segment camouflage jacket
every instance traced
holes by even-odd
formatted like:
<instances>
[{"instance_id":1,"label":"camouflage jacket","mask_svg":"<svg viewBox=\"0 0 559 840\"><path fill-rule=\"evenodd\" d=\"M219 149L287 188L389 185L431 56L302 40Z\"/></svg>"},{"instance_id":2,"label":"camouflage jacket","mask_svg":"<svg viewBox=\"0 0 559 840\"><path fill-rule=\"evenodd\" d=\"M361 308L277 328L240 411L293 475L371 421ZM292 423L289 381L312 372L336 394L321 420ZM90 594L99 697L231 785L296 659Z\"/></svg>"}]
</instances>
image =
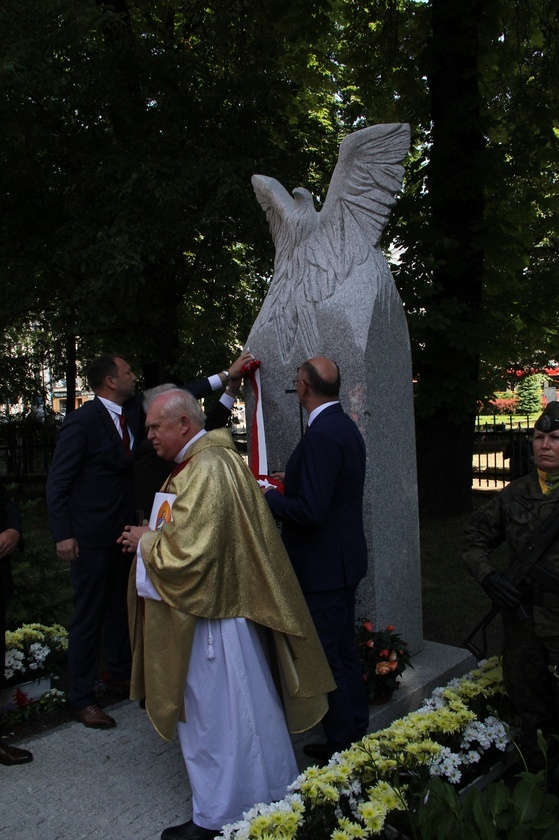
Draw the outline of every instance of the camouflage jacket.
<instances>
[{"instance_id":1,"label":"camouflage jacket","mask_svg":"<svg viewBox=\"0 0 559 840\"><path fill-rule=\"evenodd\" d=\"M509 562L513 562L531 535L552 512L559 503L559 488L548 495L542 494L536 470L528 475L515 480L470 518L465 529L462 558L479 583L495 568L491 561L491 552L504 542L509 546ZM559 631L559 607L548 607L534 606L534 620L538 634L550 632L555 636ZM559 578L559 539L546 551L541 562ZM543 592L550 591L540 583L532 582L532 591Z\"/></svg>"}]
</instances>

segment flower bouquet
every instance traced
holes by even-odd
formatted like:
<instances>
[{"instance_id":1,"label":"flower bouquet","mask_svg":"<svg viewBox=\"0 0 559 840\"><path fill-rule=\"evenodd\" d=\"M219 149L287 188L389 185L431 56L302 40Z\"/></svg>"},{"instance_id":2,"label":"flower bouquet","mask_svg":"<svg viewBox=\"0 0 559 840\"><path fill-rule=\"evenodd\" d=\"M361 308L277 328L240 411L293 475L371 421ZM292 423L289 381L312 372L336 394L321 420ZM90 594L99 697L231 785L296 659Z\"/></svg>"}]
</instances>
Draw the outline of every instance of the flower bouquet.
<instances>
[{"instance_id":1,"label":"flower bouquet","mask_svg":"<svg viewBox=\"0 0 559 840\"><path fill-rule=\"evenodd\" d=\"M375 703L387 702L393 693L399 686L399 678L407 666L412 667L407 643L401 639L400 635L394 632L394 626L388 624L385 629L375 631L371 621L365 620L360 623L356 630L356 640L364 677L367 686L370 702Z\"/></svg>"},{"instance_id":2,"label":"flower bouquet","mask_svg":"<svg viewBox=\"0 0 559 840\"><path fill-rule=\"evenodd\" d=\"M501 780L488 785L486 795L475 786L462 799L457 791L475 776L483 775L500 760L505 766L511 746L510 724L515 719L504 686L500 661L495 656L470 672L435 690L420 708L382 730L370 733L341 753L334 755L326 767L311 766L289 786L287 796L277 803L259 803L242 815L244 819L223 827L218 837L224 840L248 840L253 837L269 840L349 840L353 838L408 838L493 837L559 838L559 800L544 793L543 774L520 773L513 789ZM365 625L361 635L378 635ZM392 628L377 634L393 636Z\"/></svg>"},{"instance_id":3,"label":"flower bouquet","mask_svg":"<svg viewBox=\"0 0 559 840\"><path fill-rule=\"evenodd\" d=\"M7 631L5 635L6 651L4 676L7 686L16 685L26 681L37 680L42 677L52 675L56 670L59 663L66 654L68 645L66 629L61 625L57 624L49 626L34 623L23 625L15 631Z\"/></svg>"}]
</instances>

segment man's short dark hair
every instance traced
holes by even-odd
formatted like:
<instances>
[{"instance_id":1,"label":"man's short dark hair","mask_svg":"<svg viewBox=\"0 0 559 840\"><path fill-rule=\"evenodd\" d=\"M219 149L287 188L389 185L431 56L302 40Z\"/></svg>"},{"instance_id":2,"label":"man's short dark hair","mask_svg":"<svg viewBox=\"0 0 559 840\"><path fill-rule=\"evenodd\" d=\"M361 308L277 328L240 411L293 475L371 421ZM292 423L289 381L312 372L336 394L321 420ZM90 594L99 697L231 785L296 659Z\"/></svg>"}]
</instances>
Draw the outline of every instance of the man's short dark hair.
<instances>
[{"instance_id":1,"label":"man's short dark hair","mask_svg":"<svg viewBox=\"0 0 559 840\"><path fill-rule=\"evenodd\" d=\"M330 397L336 400L339 396L341 381L339 368L337 363L333 362L337 371L337 378L333 381L326 380L320 376L314 366L308 361L302 364L299 370L304 376L314 393L322 397Z\"/></svg>"},{"instance_id":2,"label":"man's short dark hair","mask_svg":"<svg viewBox=\"0 0 559 840\"><path fill-rule=\"evenodd\" d=\"M107 376L118 376L118 367L116 363L116 358L121 358L114 354L103 354L92 361L87 370L87 380L90 387L93 392L97 392L103 385Z\"/></svg>"}]
</instances>

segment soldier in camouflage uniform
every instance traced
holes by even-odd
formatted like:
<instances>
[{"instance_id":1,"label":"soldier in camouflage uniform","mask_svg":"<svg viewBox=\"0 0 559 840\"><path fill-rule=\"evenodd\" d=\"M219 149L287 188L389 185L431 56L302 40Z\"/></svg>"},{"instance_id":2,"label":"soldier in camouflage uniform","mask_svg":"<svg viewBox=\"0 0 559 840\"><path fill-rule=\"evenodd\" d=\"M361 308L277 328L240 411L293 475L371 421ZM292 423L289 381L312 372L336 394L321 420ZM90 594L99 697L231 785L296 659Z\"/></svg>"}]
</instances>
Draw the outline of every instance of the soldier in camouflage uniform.
<instances>
[{"instance_id":1,"label":"soldier in camouflage uniform","mask_svg":"<svg viewBox=\"0 0 559 840\"><path fill-rule=\"evenodd\" d=\"M506 688L513 702L521 724L520 747L530 770L543 769L546 760L537 745L537 732L540 728L546 737L559 733L559 677L550 671L549 666L555 666L559 670L559 541L553 544L533 566L525 580L516 587L492 565L490 557L493 550L505 541L509 546L511 563L532 534L559 504L559 401L549 403L534 427L534 455L537 469L513 482L471 517L466 528L462 557L472 573L496 605L500 606L504 631L503 654L503 669ZM550 738L550 747L556 751L556 741Z\"/></svg>"}]
</instances>

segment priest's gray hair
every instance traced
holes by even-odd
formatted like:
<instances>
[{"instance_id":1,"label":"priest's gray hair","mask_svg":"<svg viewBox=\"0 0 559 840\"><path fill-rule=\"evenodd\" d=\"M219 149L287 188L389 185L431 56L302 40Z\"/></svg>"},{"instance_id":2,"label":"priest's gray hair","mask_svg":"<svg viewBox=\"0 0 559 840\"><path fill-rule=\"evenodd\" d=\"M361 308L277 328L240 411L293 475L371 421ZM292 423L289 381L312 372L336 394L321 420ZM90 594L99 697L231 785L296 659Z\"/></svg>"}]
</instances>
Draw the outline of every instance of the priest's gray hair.
<instances>
[{"instance_id":1,"label":"priest's gray hair","mask_svg":"<svg viewBox=\"0 0 559 840\"><path fill-rule=\"evenodd\" d=\"M151 388L144 391L142 396L143 400L143 407L146 414L152 402L157 396L170 390L176 390L179 386L172 383L166 383Z\"/></svg>"},{"instance_id":2,"label":"priest's gray hair","mask_svg":"<svg viewBox=\"0 0 559 840\"><path fill-rule=\"evenodd\" d=\"M192 423L203 429L206 421L206 416L194 396L189 391L175 387L169 388L165 388L156 396L169 395L162 406L162 415L166 418L173 420L178 420L182 414L186 414Z\"/></svg>"}]
</instances>

